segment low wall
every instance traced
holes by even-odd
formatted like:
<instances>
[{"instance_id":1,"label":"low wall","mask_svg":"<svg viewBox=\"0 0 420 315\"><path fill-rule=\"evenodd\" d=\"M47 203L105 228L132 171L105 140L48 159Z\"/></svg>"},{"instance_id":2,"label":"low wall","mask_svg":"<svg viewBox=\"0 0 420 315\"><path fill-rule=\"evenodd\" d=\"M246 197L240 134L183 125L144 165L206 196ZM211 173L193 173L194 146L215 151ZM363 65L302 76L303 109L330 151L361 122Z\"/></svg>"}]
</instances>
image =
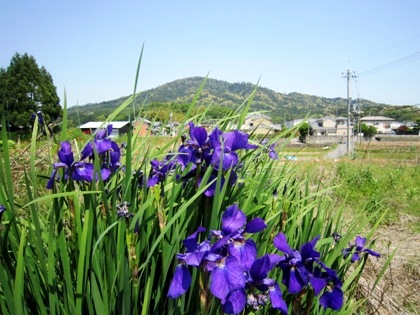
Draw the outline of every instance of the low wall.
<instances>
[{"instance_id":1,"label":"low wall","mask_svg":"<svg viewBox=\"0 0 420 315\"><path fill-rule=\"evenodd\" d=\"M379 135L375 135L372 140L374 139L377 141L420 141L420 135L385 135L377 134Z\"/></svg>"},{"instance_id":2,"label":"low wall","mask_svg":"<svg viewBox=\"0 0 420 315\"><path fill-rule=\"evenodd\" d=\"M357 142L380 141L384 142L388 141L392 142L393 141L402 141L415 142L420 141L420 136L416 135L383 135L379 134L371 138L366 138L362 137L361 139L355 136L350 138L350 142ZM306 145L332 145L342 143L347 143L347 136L309 136L306 141ZM298 145L299 144L303 145L297 138L295 138L289 143ZM279 143L289 140L285 139L279 139Z\"/></svg>"}]
</instances>

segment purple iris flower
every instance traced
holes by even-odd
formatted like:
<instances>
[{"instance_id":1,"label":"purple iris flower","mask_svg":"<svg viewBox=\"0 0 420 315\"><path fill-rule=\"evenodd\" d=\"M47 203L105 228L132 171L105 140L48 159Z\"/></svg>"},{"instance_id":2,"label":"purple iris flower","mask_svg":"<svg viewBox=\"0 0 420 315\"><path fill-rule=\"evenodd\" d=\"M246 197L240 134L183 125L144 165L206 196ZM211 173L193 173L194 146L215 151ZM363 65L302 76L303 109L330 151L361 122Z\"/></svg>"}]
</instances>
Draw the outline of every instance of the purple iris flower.
<instances>
[{"instance_id":1,"label":"purple iris flower","mask_svg":"<svg viewBox=\"0 0 420 315\"><path fill-rule=\"evenodd\" d=\"M222 217L222 230L213 230L212 233L218 240L212 247L212 251L215 251L226 245L229 254L237 259L243 271L247 271L249 270L257 255L257 248L255 242L251 239L245 239L244 234L247 233L256 233L266 229L266 223L260 218L256 218L247 223L246 215L241 211L237 204L234 204L226 209Z\"/></svg>"},{"instance_id":2,"label":"purple iris flower","mask_svg":"<svg viewBox=\"0 0 420 315\"><path fill-rule=\"evenodd\" d=\"M254 293L248 296L248 302L254 309L258 310L261 306L265 305L266 301L270 298L272 307L279 310L284 314L288 314L287 305L283 299L281 291L279 286L275 280L267 278L268 274L279 261L281 261L281 257L275 254L269 254L257 259L252 264L249 274L249 278L247 281L247 287L256 288L262 293L256 294ZM262 294L266 296L266 298L262 298ZM268 292L268 298L266 295Z\"/></svg>"},{"instance_id":3,"label":"purple iris flower","mask_svg":"<svg viewBox=\"0 0 420 315\"><path fill-rule=\"evenodd\" d=\"M282 258L278 265L280 266L283 271L283 277L282 281L287 287L292 294L300 292L305 287L309 284L310 271L312 271L314 262L319 260L320 254L314 250L315 245L319 238L317 237L302 246L300 252L291 248L290 247L287 242L286 237L283 233L279 233L273 240L274 246L285 254Z\"/></svg>"},{"instance_id":4,"label":"purple iris flower","mask_svg":"<svg viewBox=\"0 0 420 315\"><path fill-rule=\"evenodd\" d=\"M197 127L191 122L189 123L190 135L190 140L188 140L180 147L183 147L184 151L186 146L190 150L191 154L190 153L191 162L195 164L200 164L209 157L211 149L212 149L212 145L207 132L205 128L201 127Z\"/></svg>"},{"instance_id":5,"label":"purple iris flower","mask_svg":"<svg viewBox=\"0 0 420 315\"><path fill-rule=\"evenodd\" d=\"M320 259L320 254L314 249L316 244L319 239L319 236L302 246L299 252L290 248L283 233L279 233L273 240L275 247L286 254L280 257L278 264L283 271L283 277L282 281L287 287L290 293L299 293L302 289L310 284L314 291L315 295L319 295L322 292L320 299L320 304L325 308L331 308L335 310L340 309L343 303L343 293L341 289L342 283L335 271L327 267Z\"/></svg>"},{"instance_id":6,"label":"purple iris flower","mask_svg":"<svg viewBox=\"0 0 420 315\"><path fill-rule=\"evenodd\" d=\"M345 259L348 255L352 254L351 261L351 262L355 262L359 260L361 257L361 253L366 253L376 257L380 257L380 254L376 252L365 247L366 240L367 239L360 236L356 236L355 243L356 244L349 244L349 247L343 250L344 256Z\"/></svg>"},{"instance_id":7,"label":"purple iris flower","mask_svg":"<svg viewBox=\"0 0 420 315\"><path fill-rule=\"evenodd\" d=\"M100 154L110 151L112 149L112 145L113 141L109 139L109 135L111 135L112 131L112 124L109 124L106 129L102 129L100 130L95 134L93 143L94 143L97 153ZM89 142L84 148L81 153L81 160L84 160L86 158L92 158L94 155L92 142Z\"/></svg>"},{"instance_id":8,"label":"purple iris flower","mask_svg":"<svg viewBox=\"0 0 420 315\"><path fill-rule=\"evenodd\" d=\"M63 168L65 169L64 178L65 179L67 179L70 173L70 169L72 166L74 162L74 158L71 145L69 142L65 141L61 142L60 149L58 152L58 155L60 162L54 163L53 165L54 169L52 174L47 184L47 189L52 189L54 184L55 179L58 169Z\"/></svg>"},{"instance_id":9,"label":"purple iris flower","mask_svg":"<svg viewBox=\"0 0 420 315\"><path fill-rule=\"evenodd\" d=\"M121 153L120 148L116 142L112 141L111 144L111 149L109 153L110 156L109 161L110 166L111 170L115 171L121 166L120 161Z\"/></svg>"},{"instance_id":10,"label":"purple iris flower","mask_svg":"<svg viewBox=\"0 0 420 315\"><path fill-rule=\"evenodd\" d=\"M199 267L202 263L203 259L210 249L210 242L207 240L199 244L197 240L199 233L204 232L206 229L200 226L196 231L185 239L183 243L187 250L186 253L177 255L179 263L177 267L167 295L168 297L175 298L185 293L189 288L191 284L191 275L189 271L187 266Z\"/></svg>"},{"instance_id":11,"label":"purple iris flower","mask_svg":"<svg viewBox=\"0 0 420 315\"><path fill-rule=\"evenodd\" d=\"M210 290L213 295L222 300L226 299L231 292L235 290L242 289L245 287L246 280L245 275L240 263L236 257L232 256L226 256L218 260L212 268L210 278Z\"/></svg>"},{"instance_id":12,"label":"purple iris flower","mask_svg":"<svg viewBox=\"0 0 420 315\"><path fill-rule=\"evenodd\" d=\"M163 182L166 177L168 173L176 168L176 164L174 159L169 155L165 157L163 161L159 161L156 159L152 160L150 163L152 167L151 170L151 174L148 180L147 185L148 187L155 186L159 183Z\"/></svg>"},{"instance_id":13,"label":"purple iris flower","mask_svg":"<svg viewBox=\"0 0 420 315\"><path fill-rule=\"evenodd\" d=\"M215 148L212 156L211 163L217 171L221 165L223 170L235 167L238 163L239 160L236 151L242 149L254 149L258 147L248 143L248 139L249 135L241 132L238 130L234 130L234 131L223 134L221 138L221 142L217 140L213 140L213 144Z\"/></svg>"},{"instance_id":14,"label":"purple iris flower","mask_svg":"<svg viewBox=\"0 0 420 315\"><path fill-rule=\"evenodd\" d=\"M67 141L65 141L60 144L60 149L58 153L59 162L53 164L54 169L50 178L47 184L47 189L52 189L59 169L64 169L63 179L67 181L70 177L76 181L86 181L99 180L99 174L95 173L94 167L93 163L84 162L83 159L76 162L73 154L71 144ZM111 151L109 152L108 161L104 161L100 171L102 180L105 181L109 178L112 172L118 169L119 165L120 154L118 145L113 143L111 146Z\"/></svg>"},{"instance_id":15,"label":"purple iris flower","mask_svg":"<svg viewBox=\"0 0 420 315\"><path fill-rule=\"evenodd\" d=\"M342 290L342 282L338 277L335 271L327 267L321 262L321 266L326 271L322 271L320 267L315 267L312 275L310 281L316 295L322 292L319 300L321 305L325 308L330 308L334 310L338 310L342 307L344 298L344 294Z\"/></svg>"},{"instance_id":16,"label":"purple iris flower","mask_svg":"<svg viewBox=\"0 0 420 315\"><path fill-rule=\"evenodd\" d=\"M0 221L1 223L1 219L3 214L6 210L6 207L4 205L0 204Z\"/></svg>"}]
</instances>

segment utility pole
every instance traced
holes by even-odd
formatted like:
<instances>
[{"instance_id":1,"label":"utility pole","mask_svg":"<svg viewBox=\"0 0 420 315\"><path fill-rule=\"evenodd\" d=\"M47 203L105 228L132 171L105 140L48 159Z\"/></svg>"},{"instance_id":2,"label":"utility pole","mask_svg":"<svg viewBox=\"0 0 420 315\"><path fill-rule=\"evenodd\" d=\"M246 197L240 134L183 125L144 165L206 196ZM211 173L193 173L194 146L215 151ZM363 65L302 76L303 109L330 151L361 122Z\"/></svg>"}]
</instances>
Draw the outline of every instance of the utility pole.
<instances>
[{"instance_id":1,"label":"utility pole","mask_svg":"<svg viewBox=\"0 0 420 315\"><path fill-rule=\"evenodd\" d=\"M347 151L347 155L350 156L350 123L351 107L350 88L350 78L356 78L356 75L348 69L347 68L346 74L343 74L343 78L344 76L347 80L347 99L348 103L347 118L347 146L346 144Z\"/></svg>"}]
</instances>

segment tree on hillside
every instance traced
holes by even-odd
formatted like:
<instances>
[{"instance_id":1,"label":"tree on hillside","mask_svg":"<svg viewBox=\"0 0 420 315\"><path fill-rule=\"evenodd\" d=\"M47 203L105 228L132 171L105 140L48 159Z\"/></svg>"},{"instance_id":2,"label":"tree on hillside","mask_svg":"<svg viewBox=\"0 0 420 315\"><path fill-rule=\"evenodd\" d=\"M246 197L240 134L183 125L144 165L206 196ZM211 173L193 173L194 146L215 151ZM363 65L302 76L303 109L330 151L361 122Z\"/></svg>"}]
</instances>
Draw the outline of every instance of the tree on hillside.
<instances>
[{"instance_id":1,"label":"tree on hillside","mask_svg":"<svg viewBox=\"0 0 420 315\"><path fill-rule=\"evenodd\" d=\"M0 114L7 112L7 120L12 128L25 128L31 124L31 114L41 110L46 124L48 124L62 116L62 111L59 98L51 76L43 66L39 68L34 57L27 54L20 55L16 53L11 60L10 64L7 69L0 69Z\"/></svg>"}]
</instances>

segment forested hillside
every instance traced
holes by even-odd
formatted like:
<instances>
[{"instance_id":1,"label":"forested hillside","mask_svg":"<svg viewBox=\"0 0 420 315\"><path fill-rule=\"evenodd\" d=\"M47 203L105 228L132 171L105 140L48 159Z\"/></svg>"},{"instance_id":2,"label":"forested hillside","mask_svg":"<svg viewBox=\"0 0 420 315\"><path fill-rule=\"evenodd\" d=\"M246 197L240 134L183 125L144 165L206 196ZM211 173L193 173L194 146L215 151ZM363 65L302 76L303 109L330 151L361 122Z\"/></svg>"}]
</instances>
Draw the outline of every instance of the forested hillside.
<instances>
[{"instance_id":1,"label":"forested hillside","mask_svg":"<svg viewBox=\"0 0 420 315\"><path fill-rule=\"evenodd\" d=\"M337 116L347 116L347 98L328 98L297 93L296 92L287 94L279 93L264 87L258 87L251 106L251 111L262 111L273 118L274 122L279 123L284 121L303 117L307 115L316 116L332 115ZM136 98L135 103L136 114L149 119L163 121L168 120L171 112L174 120L182 120L188 106L192 101L204 79L202 76L176 80L143 92ZM195 112L202 112L205 107L211 106L206 117L210 119L223 117L232 110L236 108L247 99L255 89L255 84L243 82L234 83L208 78L196 104ZM76 125L89 121L104 120L116 108L124 102L129 96L125 96L115 100L81 106L73 106L69 108L68 115L71 124ZM365 115L382 115L405 121L409 120L414 121L420 119L419 107L407 106L397 106L376 103L362 99L359 102ZM129 115L133 116L133 109L131 105L118 116L116 120L127 120Z\"/></svg>"}]
</instances>

